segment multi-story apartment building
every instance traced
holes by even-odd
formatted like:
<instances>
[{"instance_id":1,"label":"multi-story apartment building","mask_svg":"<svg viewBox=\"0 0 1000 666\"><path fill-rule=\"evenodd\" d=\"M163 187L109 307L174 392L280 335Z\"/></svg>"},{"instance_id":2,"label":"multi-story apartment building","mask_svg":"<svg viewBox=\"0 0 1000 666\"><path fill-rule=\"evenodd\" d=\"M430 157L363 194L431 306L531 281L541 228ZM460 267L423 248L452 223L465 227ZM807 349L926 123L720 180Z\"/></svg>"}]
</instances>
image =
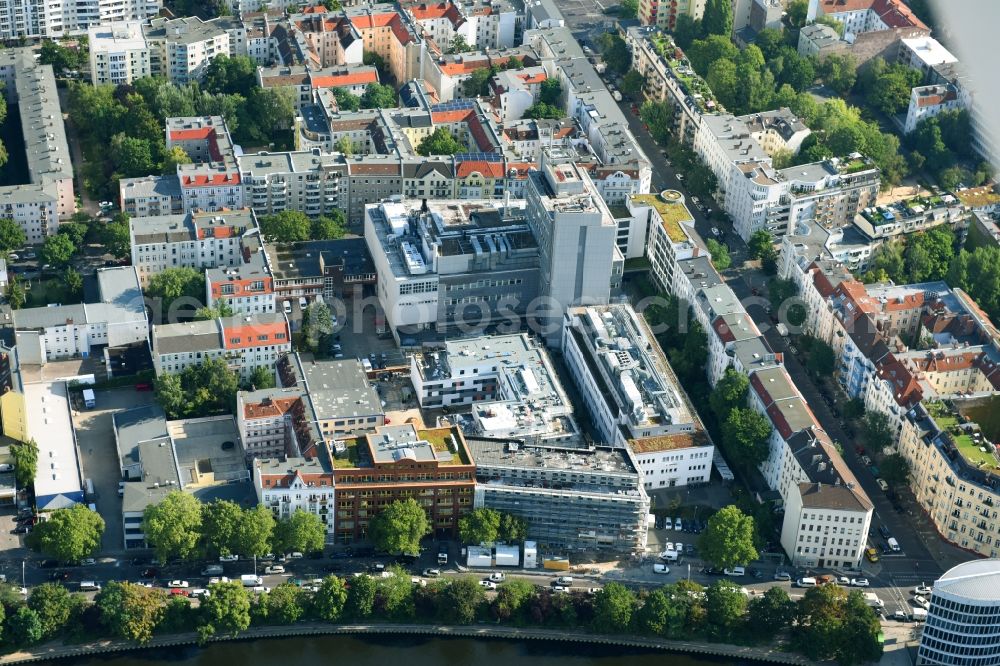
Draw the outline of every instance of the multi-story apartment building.
<instances>
[{"instance_id":1,"label":"multi-story apartment building","mask_svg":"<svg viewBox=\"0 0 1000 666\"><path fill-rule=\"evenodd\" d=\"M320 437L310 443L310 438L298 433L299 445L303 455L316 455L307 447L314 446L317 441L324 441L371 432L386 422L381 401L360 362L356 359L303 362L298 353L285 356L277 366L281 386L297 388L309 397L305 417L313 424Z\"/></svg>"},{"instance_id":2,"label":"multi-story apartment building","mask_svg":"<svg viewBox=\"0 0 1000 666\"><path fill-rule=\"evenodd\" d=\"M163 3L158 0L0 0L0 39L8 40L21 38L42 37L56 39L71 33L86 32L91 26L128 21L140 21L158 15Z\"/></svg>"},{"instance_id":3,"label":"multi-story apartment building","mask_svg":"<svg viewBox=\"0 0 1000 666\"><path fill-rule=\"evenodd\" d=\"M261 367L273 370L278 360L291 351L291 339L289 325L283 313L268 313L162 325L154 325L152 331L152 357L157 375L180 373L188 367L213 359L223 359L231 369L239 373L241 379L247 380L256 368Z\"/></svg>"},{"instance_id":4,"label":"multi-story apartment building","mask_svg":"<svg viewBox=\"0 0 1000 666\"><path fill-rule=\"evenodd\" d=\"M938 400L926 400L908 411L902 420L897 449L910 464L910 486L916 499L942 538L982 557L997 557L1000 553L1000 537L994 512L1000 511L1000 485L996 473L1000 464L990 443L979 424L971 420L965 421L957 407L968 413L967 407L975 407L976 400L961 400L950 405Z\"/></svg>"},{"instance_id":5,"label":"multi-story apartment building","mask_svg":"<svg viewBox=\"0 0 1000 666\"><path fill-rule=\"evenodd\" d=\"M95 85L112 85L131 84L134 79L152 76L149 48L144 37L141 23L129 21L91 26L88 31L88 36L91 82Z\"/></svg>"},{"instance_id":6,"label":"multi-story apartment building","mask_svg":"<svg viewBox=\"0 0 1000 666\"><path fill-rule=\"evenodd\" d=\"M672 30L675 26L679 16L685 15L695 20L701 19L704 13L706 2L702 0L640 0L638 15L643 25L651 25Z\"/></svg>"},{"instance_id":7,"label":"multi-story apartment building","mask_svg":"<svg viewBox=\"0 0 1000 666\"><path fill-rule=\"evenodd\" d=\"M425 202L420 206L389 202L366 207L365 238L378 275L376 290L388 325L398 339L425 330L442 334L457 327L483 328L502 319L522 315L537 296L538 248L524 217L523 201L508 206L486 201L450 202Z\"/></svg>"},{"instance_id":8,"label":"multi-story apartment building","mask_svg":"<svg viewBox=\"0 0 1000 666\"><path fill-rule=\"evenodd\" d=\"M119 180L119 208L132 218L137 217L177 215L184 212L183 202L179 180L175 174L166 176L149 176Z\"/></svg>"},{"instance_id":9,"label":"multi-story apartment building","mask_svg":"<svg viewBox=\"0 0 1000 666\"><path fill-rule=\"evenodd\" d=\"M286 210L302 211L311 217L330 214L334 211L346 208L349 195L348 161L342 154L324 154L318 149L283 153L241 155L237 158L241 184L244 188L244 201L261 215L277 213Z\"/></svg>"},{"instance_id":10,"label":"multi-story apartment building","mask_svg":"<svg viewBox=\"0 0 1000 666\"><path fill-rule=\"evenodd\" d=\"M329 465L329 459L321 456L308 458L290 456L286 458L257 458L252 463L253 482L259 502L270 509L278 520L289 518L295 512L300 510L319 516L329 536L334 532L335 500L335 488L333 472Z\"/></svg>"},{"instance_id":11,"label":"multi-story apartment building","mask_svg":"<svg viewBox=\"0 0 1000 666\"><path fill-rule=\"evenodd\" d=\"M201 270L207 268L234 267L243 263L242 241L244 234L258 231L255 215L251 209L218 213L193 213L159 216L129 218L132 264L137 270L141 283L145 286L152 276L169 268L187 267Z\"/></svg>"},{"instance_id":12,"label":"multi-story apartment building","mask_svg":"<svg viewBox=\"0 0 1000 666\"><path fill-rule=\"evenodd\" d=\"M360 238L342 238L337 240L301 242L303 243L265 245L273 275L276 299L280 301L293 300L303 297L311 301L320 295L339 317L340 303L349 313L351 299L373 295L376 282L376 269L364 240Z\"/></svg>"},{"instance_id":13,"label":"multi-story apartment building","mask_svg":"<svg viewBox=\"0 0 1000 666\"><path fill-rule=\"evenodd\" d=\"M309 443L322 440L316 425L310 418L312 410L309 395L298 387L238 391L237 396L236 420L244 450L248 458L260 459L290 457L296 457L304 450L310 450ZM304 445L300 444L300 437Z\"/></svg>"},{"instance_id":14,"label":"multi-story apartment building","mask_svg":"<svg viewBox=\"0 0 1000 666\"><path fill-rule=\"evenodd\" d=\"M0 187L0 217L14 219L26 234L28 244L41 244L47 236L56 234L59 221L73 214L76 204L74 195L73 170L52 67L38 64L30 48L5 49L0 55L0 80L4 83L2 92L7 100L9 109L19 114L27 166L26 183Z\"/></svg>"},{"instance_id":15,"label":"multi-story apartment building","mask_svg":"<svg viewBox=\"0 0 1000 666\"><path fill-rule=\"evenodd\" d=\"M225 301L234 313L250 315L276 312L274 284L269 263L258 234L245 235L242 247L242 262L235 266L223 266L206 269L206 305L213 308L221 301Z\"/></svg>"},{"instance_id":16,"label":"multi-story apartment building","mask_svg":"<svg viewBox=\"0 0 1000 666\"><path fill-rule=\"evenodd\" d=\"M514 7L507 1L458 3L447 0L443 2L403 2L403 10L419 28L425 38L429 38L440 52L447 52L457 37L461 37L466 44L474 46L481 50L510 48L514 46L517 26L520 17Z\"/></svg>"},{"instance_id":17,"label":"multi-story apartment building","mask_svg":"<svg viewBox=\"0 0 1000 666\"><path fill-rule=\"evenodd\" d=\"M643 91L646 98L653 101L666 102L674 111L669 128L680 141L687 145L693 144L702 115L716 113L722 110L708 85L692 68L687 58L669 35L654 26L632 26L626 32L626 41L632 54L632 67L644 76L645 80Z\"/></svg>"},{"instance_id":18,"label":"multi-story apartment building","mask_svg":"<svg viewBox=\"0 0 1000 666\"><path fill-rule=\"evenodd\" d=\"M434 535L439 538L457 537L458 520L472 509L476 482L476 463L460 428L456 426L426 429L408 423L399 425L383 425L371 433L356 438L340 440L334 443L335 462L333 468L336 490L337 509L335 530L337 543L347 543L365 539L372 518L397 499L412 498L425 509Z\"/></svg>"},{"instance_id":19,"label":"multi-story apartment building","mask_svg":"<svg viewBox=\"0 0 1000 666\"><path fill-rule=\"evenodd\" d=\"M153 75L163 76L177 85L200 80L212 59L221 55L230 56L230 33L221 26L210 21L206 22L197 17L184 17L175 19L153 18L143 29L149 52L150 68Z\"/></svg>"},{"instance_id":20,"label":"multi-story apartment building","mask_svg":"<svg viewBox=\"0 0 1000 666\"><path fill-rule=\"evenodd\" d=\"M750 406L768 418L772 426L768 458L759 466L769 486L780 494L785 510L781 535L782 545L795 566L838 568L857 568L861 564L872 514L873 505L815 418L783 367L777 366L750 374Z\"/></svg>"},{"instance_id":21,"label":"multi-story apartment building","mask_svg":"<svg viewBox=\"0 0 1000 666\"><path fill-rule=\"evenodd\" d=\"M632 195L625 205L630 215L627 221L619 220L619 243L625 240L629 251L627 256L632 256L640 244L651 265L650 274L662 289L677 294L681 277L679 266L682 261L707 255L707 249L694 229L694 219L684 202L680 192L668 190L659 194ZM624 239L620 236L626 223L628 228ZM689 300L693 300L693 293L683 295Z\"/></svg>"},{"instance_id":22,"label":"multi-story apartment building","mask_svg":"<svg viewBox=\"0 0 1000 666\"><path fill-rule=\"evenodd\" d=\"M476 464L475 506L491 508L516 515L528 522L528 532L540 547L564 552L602 550L622 552L646 552L647 522L650 500L644 489L639 466L629 449L586 445L579 441L526 441L515 438L484 438L468 434L467 440Z\"/></svg>"},{"instance_id":23,"label":"multi-story apartment building","mask_svg":"<svg viewBox=\"0 0 1000 666\"><path fill-rule=\"evenodd\" d=\"M148 341L148 326L145 306L135 267L103 268L97 270L98 297L96 301L73 305L55 305L15 310L12 314L14 332L20 362L40 365L56 359L78 357L86 358L107 348Z\"/></svg>"},{"instance_id":24,"label":"multi-story apartment building","mask_svg":"<svg viewBox=\"0 0 1000 666\"><path fill-rule=\"evenodd\" d=\"M224 209L236 209L245 207L245 188L242 183L234 146L224 119L220 116L182 117L168 118L166 124L166 148L181 147L193 162L176 166L183 210L218 211Z\"/></svg>"},{"instance_id":25,"label":"multi-story apartment building","mask_svg":"<svg viewBox=\"0 0 1000 666\"><path fill-rule=\"evenodd\" d=\"M629 449L638 463L647 492L656 489L709 482L714 446L661 350L641 319L629 305L569 308L565 317L561 351L601 442Z\"/></svg>"},{"instance_id":26,"label":"multi-story apartment building","mask_svg":"<svg viewBox=\"0 0 1000 666\"><path fill-rule=\"evenodd\" d=\"M314 103L313 91L322 88L332 88L344 90L360 97L365 91L368 85L379 82L378 73L376 67L365 65L340 65L318 69L314 69L301 65L279 65L270 67L259 67L257 73L257 82L260 87L283 89L291 93L298 109Z\"/></svg>"},{"instance_id":27,"label":"multi-story apartment building","mask_svg":"<svg viewBox=\"0 0 1000 666\"><path fill-rule=\"evenodd\" d=\"M561 319L566 309L577 304L599 304L608 302L611 285L620 282L624 259L616 244L617 226L605 202L597 192L588 174L565 153L555 149L542 150L539 171L530 172L526 193L526 213L529 227L538 245L539 267L539 295L546 299L546 307L539 308L539 320L545 335L557 345L562 333Z\"/></svg>"},{"instance_id":28,"label":"multi-story apartment building","mask_svg":"<svg viewBox=\"0 0 1000 666\"><path fill-rule=\"evenodd\" d=\"M844 159L834 159L782 169L773 169L770 156L777 148L796 149L808 133L795 118L783 112L776 112L775 116L767 118L762 113L739 118L727 115L703 116L694 141L694 149L718 178L717 201L732 218L736 232L746 240L757 230L764 229L777 237L794 232L800 223L814 220L829 228L850 224L861 210L875 204L879 186L879 171L870 161L855 153Z\"/></svg>"}]
</instances>

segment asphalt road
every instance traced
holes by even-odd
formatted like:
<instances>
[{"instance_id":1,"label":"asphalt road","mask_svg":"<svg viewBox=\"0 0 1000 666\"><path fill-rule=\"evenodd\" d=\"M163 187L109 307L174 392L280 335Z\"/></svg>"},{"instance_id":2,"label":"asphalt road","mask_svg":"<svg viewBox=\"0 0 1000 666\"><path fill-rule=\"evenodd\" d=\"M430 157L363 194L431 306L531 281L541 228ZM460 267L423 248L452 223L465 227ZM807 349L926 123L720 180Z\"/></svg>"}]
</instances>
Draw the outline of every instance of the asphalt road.
<instances>
[{"instance_id":1,"label":"asphalt road","mask_svg":"<svg viewBox=\"0 0 1000 666\"><path fill-rule=\"evenodd\" d=\"M671 564L669 574L653 573L654 558L603 573L593 570L571 572L515 569L469 569L462 567L436 565L435 552L427 551L418 563L405 567L413 576L430 581L421 573L428 568L438 568L444 577L471 575L485 580L493 571L501 571L507 579L521 579L543 587L553 586L559 576L568 575L574 577L569 592L583 594L612 582L620 582L634 589L650 589L685 579L709 586L724 576L701 574L702 562L696 558L683 558L679 564ZM59 580L72 591L80 591L80 581L93 581L103 586L110 581L144 582L163 589L170 589L170 581L187 580L190 590L208 587L210 577L201 573L207 565L218 562L201 562L155 566L146 558L127 559L101 558L92 566L53 566L30 553L24 563L24 582L28 589L47 581ZM247 560L222 564L224 576L237 581L241 575L255 573L262 578L264 587L271 588L294 579L313 579L332 574L342 577L364 572L372 572L376 563L389 564L393 561L386 557L333 557L328 554L323 558L290 559L282 563L285 569L283 574L264 574L268 562ZM932 583L932 577L907 581L883 574L874 574L865 569L864 575L872 585L864 591L875 592L885 602L889 615L897 608L911 608L912 588L920 582ZM782 587L794 600L806 591L790 582L772 580L776 571L787 571L795 579L813 572L755 563L760 572L759 576L727 577L745 589L750 597L762 594L771 587ZM21 586L22 560L0 560L0 570L11 584ZM83 594L92 597L97 593L90 591Z\"/></svg>"}]
</instances>

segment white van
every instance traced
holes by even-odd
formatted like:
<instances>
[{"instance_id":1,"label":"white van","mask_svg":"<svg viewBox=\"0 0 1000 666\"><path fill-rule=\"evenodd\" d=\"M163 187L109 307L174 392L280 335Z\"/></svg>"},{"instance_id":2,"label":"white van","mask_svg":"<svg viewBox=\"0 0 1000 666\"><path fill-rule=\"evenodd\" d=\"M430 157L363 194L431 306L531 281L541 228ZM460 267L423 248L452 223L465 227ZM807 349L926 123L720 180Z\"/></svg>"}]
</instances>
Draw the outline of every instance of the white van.
<instances>
[{"instance_id":1,"label":"white van","mask_svg":"<svg viewBox=\"0 0 1000 666\"><path fill-rule=\"evenodd\" d=\"M83 400L86 408L91 408L95 407L96 403L95 392L91 389L83 389L82 394Z\"/></svg>"},{"instance_id":2,"label":"white van","mask_svg":"<svg viewBox=\"0 0 1000 666\"><path fill-rule=\"evenodd\" d=\"M262 578L255 575L249 574L241 575L240 579L243 586L246 587L252 587L261 586L263 582Z\"/></svg>"},{"instance_id":3,"label":"white van","mask_svg":"<svg viewBox=\"0 0 1000 666\"><path fill-rule=\"evenodd\" d=\"M367 372L371 372L373 368L372 367L371 363L368 358L362 358L361 363L366 373Z\"/></svg>"},{"instance_id":4,"label":"white van","mask_svg":"<svg viewBox=\"0 0 1000 666\"><path fill-rule=\"evenodd\" d=\"M901 548L897 540L893 537L890 537L886 540L889 546L892 551L897 552L901 551Z\"/></svg>"},{"instance_id":5,"label":"white van","mask_svg":"<svg viewBox=\"0 0 1000 666\"><path fill-rule=\"evenodd\" d=\"M879 488L884 492L888 492L889 488L888 484L884 479L880 478L876 478L876 482Z\"/></svg>"},{"instance_id":6,"label":"white van","mask_svg":"<svg viewBox=\"0 0 1000 666\"><path fill-rule=\"evenodd\" d=\"M100 591L101 589L100 584L94 581L81 581L80 586L80 591Z\"/></svg>"},{"instance_id":7,"label":"white van","mask_svg":"<svg viewBox=\"0 0 1000 666\"><path fill-rule=\"evenodd\" d=\"M817 583L816 579L812 577L804 577L797 580L796 585L799 587L816 587Z\"/></svg>"}]
</instances>

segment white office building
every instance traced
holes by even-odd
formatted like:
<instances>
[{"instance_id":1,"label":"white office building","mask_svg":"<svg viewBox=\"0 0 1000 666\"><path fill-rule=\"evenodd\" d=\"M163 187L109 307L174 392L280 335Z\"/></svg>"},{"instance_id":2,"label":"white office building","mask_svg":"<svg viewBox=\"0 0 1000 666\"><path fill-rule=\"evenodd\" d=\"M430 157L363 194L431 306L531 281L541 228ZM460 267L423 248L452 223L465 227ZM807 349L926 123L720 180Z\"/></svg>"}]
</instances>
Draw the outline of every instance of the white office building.
<instances>
[{"instance_id":1,"label":"white office building","mask_svg":"<svg viewBox=\"0 0 1000 666\"><path fill-rule=\"evenodd\" d=\"M923 629L916 664L921 665L983 666L997 663L1000 658L1000 633L997 629L997 618L1000 613L1000 559L971 560L953 567L934 583L926 623Z\"/></svg>"},{"instance_id":2,"label":"white office building","mask_svg":"<svg viewBox=\"0 0 1000 666\"><path fill-rule=\"evenodd\" d=\"M590 418L602 442L630 449L639 466L646 491L709 482L714 447L670 366L642 319L627 305L570 308L565 315L562 352Z\"/></svg>"},{"instance_id":3,"label":"white office building","mask_svg":"<svg viewBox=\"0 0 1000 666\"><path fill-rule=\"evenodd\" d=\"M546 301L539 310L539 329L551 344L558 344L562 334L562 315L570 306L608 303L611 285L620 281L625 261L616 243L617 225L606 204L594 186L588 174L567 153L557 148L542 149L539 171L529 171L526 190L527 220L538 244L539 258L539 294Z\"/></svg>"}]
</instances>

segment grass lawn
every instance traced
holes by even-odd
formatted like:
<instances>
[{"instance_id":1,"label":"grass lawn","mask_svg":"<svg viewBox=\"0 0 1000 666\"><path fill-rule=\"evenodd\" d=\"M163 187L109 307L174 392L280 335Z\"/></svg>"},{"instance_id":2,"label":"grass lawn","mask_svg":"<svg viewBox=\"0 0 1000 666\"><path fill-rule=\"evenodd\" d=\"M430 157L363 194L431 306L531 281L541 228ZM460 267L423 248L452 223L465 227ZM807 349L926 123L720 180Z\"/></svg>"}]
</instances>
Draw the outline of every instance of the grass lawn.
<instances>
[{"instance_id":1,"label":"grass lawn","mask_svg":"<svg viewBox=\"0 0 1000 666\"><path fill-rule=\"evenodd\" d=\"M347 448L346 455L333 458L333 466L336 468L353 468L357 466L358 460L358 448L361 438L343 440Z\"/></svg>"},{"instance_id":2,"label":"grass lawn","mask_svg":"<svg viewBox=\"0 0 1000 666\"><path fill-rule=\"evenodd\" d=\"M49 304L76 304L83 301L80 297L71 295L63 282L59 279L46 279L41 281L35 280L30 280L30 289L26 292L27 298L24 308L43 307Z\"/></svg>"},{"instance_id":3,"label":"grass lawn","mask_svg":"<svg viewBox=\"0 0 1000 666\"><path fill-rule=\"evenodd\" d=\"M988 451L980 451L980 447L974 442L972 437L957 428L958 420L956 416L948 413L943 406L936 403L932 406L931 413L939 427L950 434L960 452L972 465L990 468L998 468L998 462L995 456Z\"/></svg>"}]
</instances>

